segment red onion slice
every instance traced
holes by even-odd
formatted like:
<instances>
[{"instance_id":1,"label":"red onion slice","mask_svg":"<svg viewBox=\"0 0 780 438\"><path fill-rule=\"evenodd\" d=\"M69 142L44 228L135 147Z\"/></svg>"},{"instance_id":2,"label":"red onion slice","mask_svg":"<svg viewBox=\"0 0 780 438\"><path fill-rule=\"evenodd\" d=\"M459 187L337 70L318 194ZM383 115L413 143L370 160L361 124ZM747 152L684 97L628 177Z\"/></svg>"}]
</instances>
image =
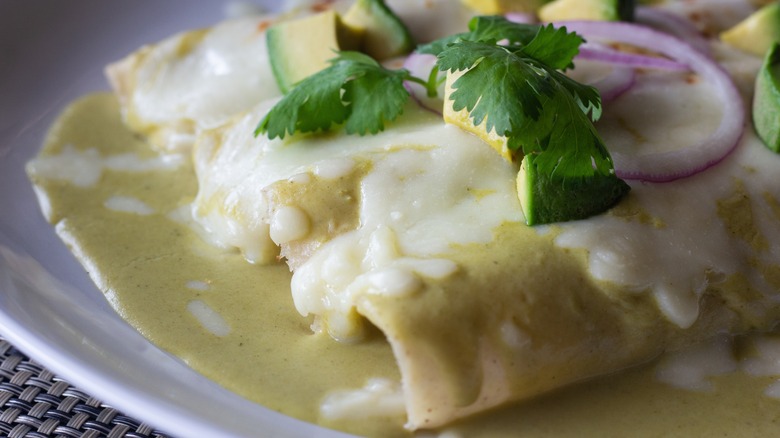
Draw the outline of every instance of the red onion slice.
<instances>
[{"instance_id":1,"label":"red onion slice","mask_svg":"<svg viewBox=\"0 0 780 438\"><path fill-rule=\"evenodd\" d=\"M646 68L675 71L689 71L690 69L687 65L676 61L664 58L630 53L621 52L599 44L589 43L584 43L580 48L578 57L585 59L603 62L618 65L622 65L637 68Z\"/></svg>"},{"instance_id":2,"label":"red onion slice","mask_svg":"<svg viewBox=\"0 0 780 438\"><path fill-rule=\"evenodd\" d=\"M617 175L624 179L657 182L667 182L687 177L707 169L723 160L738 144L743 132L746 114L743 99L726 71L714 60L679 38L639 25L621 22L571 21L555 23L588 38L601 38L633 45L655 51L671 59L689 66L692 71L705 81L711 84L718 99L722 104L723 111L718 128L709 136L702 141L679 150L635 155L620 153L612 153Z\"/></svg>"},{"instance_id":3,"label":"red onion slice","mask_svg":"<svg viewBox=\"0 0 780 438\"><path fill-rule=\"evenodd\" d=\"M636 81L636 71L632 68L619 66L615 66L607 75L589 84L597 89L600 94L602 102L608 102L615 99L633 87Z\"/></svg>"},{"instance_id":4,"label":"red onion slice","mask_svg":"<svg viewBox=\"0 0 780 438\"><path fill-rule=\"evenodd\" d=\"M635 19L638 23L646 25L658 30L674 35L684 40L701 52L709 55L712 51L709 43L692 23L676 14L656 7L641 6L636 8L635 15Z\"/></svg>"},{"instance_id":5,"label":"red onion slice","mask_svg":"<svg viewBox=\"0 0 780 438\"><path fill-rule=\"evenodd\" d=\"M414 82L406 81L404 85L411 96L420 106L441 115L443 111L443 105L444 85L443 80L436 97L428 97L426 88L419 84ZM412 53L407 58L403 66L406 69L414 76L423 79L427 79L437 60L435 55L428 54Z\"/></svg>"}]
</instances>

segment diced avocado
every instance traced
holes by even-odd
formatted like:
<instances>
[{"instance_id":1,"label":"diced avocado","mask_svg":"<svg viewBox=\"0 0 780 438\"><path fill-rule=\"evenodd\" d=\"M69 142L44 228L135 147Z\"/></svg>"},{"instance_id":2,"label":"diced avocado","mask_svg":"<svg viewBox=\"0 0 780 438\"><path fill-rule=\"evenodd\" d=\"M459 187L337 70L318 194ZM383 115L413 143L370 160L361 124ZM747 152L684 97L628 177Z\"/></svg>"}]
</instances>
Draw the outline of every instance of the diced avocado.
<instances>
[{"instance_id":1,"label":"diced avocado","mask_svg":"<svg viewBox=\"0 0 780 438\"><path fill-rule=\"evenodd\" d=\"M505 159L511 163L513 160L513 154L508 147L507 138L497 134L495 130L487 131L486 128L487 120L483 120L480 125L475 125L469 113L465 108L459 111L453 110L453 103L450 97L453 91L452 84L466 72L464 70L459 72L448 72L445 83L443 114L445 123L451 124L476 135L492 147Z\"/></svg>"},{"instance_id":2,"label":"diced avocado","mask_svg":"<svg viewBox=\"0 0 780 438\"><path fill-rule=\"evenodd\" d=\"M771 46L765 57L763 65L757 76L753 101L753 124L758 135L767 147L775 152L780 154L780 44L776 43Z\"/></svg>"},{"instance_id":3,"label":"diced avocado","mask_svg":"<svg viewBox=\"0 0 780 438\"><path fill-rule=\"evenodd\" d=\"M763 56L773 43L780 42L780 3L776 2L772 3L762 7L739 23L720 35L720 39L724 42L738 49L761 56Z\"/></svg>"},{"instance_id":4,"label":"diced avocado","mask_svg":"<svg viewBox=\"0 0 780 438\"><path fill-rule=\"evenodd\" d=\"M555 0L540 8L538 14L541 21L580 20L623 21L633 21L635 9L635 0Z\"/></svg>"},{"instance_id":5,"label":"diced avocado","mask_svg":"<svg viewBox=\"0 0 780 438\"><path fill-rule=\"evenodd\" d=\"M328 61L337 55L333 51L342 50L358 50L362 43L362 32L352 28L343 23L341 18L335 11L329 10L314 15L280 23L269 28L266 35L269 59L276 80L281 90L286 94L299 81L327 67Z\"/></svg>"},{"instance_id":6,"label":"diced avocado","mask_svg":"<svg viewBox=\"0 0 780 438\"><path fill-rule=\"evenodd\" d=\"M350 8L344 16L342 21L347 25L364 33L362 51L372 57L380 61L394 57L404 55L412 51L415 46L414 40L405 24L399 18L382 0L357 0Z\"/></svg>"},{"instance_id":7,"label":"diced avocado","mask_svg":"<svg viewBox=\"0 0 780 438\"><path fill-rule=\"evenodd\" d=\"M624 181L614 175L605 176L597 175L582 179L560 179L538 172L534 162L537 156L532 154L524 157L517 178L517 189L522 209L528 225L536 225L582 219L602 213L616 204L631 189Z\"/></svg>"},{"instance_id":8,"label":"diced avocado","mask_svg":"<svg viewBox=\"0 0 780 438\"><path fill-rule=\"evenodd\" d=\"M502 14L510 12L514 12L527 13L536 12L537 9L550 0L462 0L463 4L470 7L481 14Z\"/></svg>"}]
</instances>

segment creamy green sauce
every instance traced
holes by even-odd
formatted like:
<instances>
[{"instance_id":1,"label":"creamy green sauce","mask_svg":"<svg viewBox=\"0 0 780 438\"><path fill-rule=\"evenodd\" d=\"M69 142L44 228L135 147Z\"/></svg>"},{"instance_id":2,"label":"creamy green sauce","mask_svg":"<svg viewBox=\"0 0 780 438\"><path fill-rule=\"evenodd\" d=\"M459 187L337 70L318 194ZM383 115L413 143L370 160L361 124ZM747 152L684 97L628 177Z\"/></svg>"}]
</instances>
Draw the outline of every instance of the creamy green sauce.
<instances>
[{"instance_id":1,"label":"creamy green sauce","mask_svg":"<svg viewBox=\"0 0 780 438\"><path fill-rule=\"evenodd\" d=\"M261 266L248 264L240 254L221 250L204 243L190 227L167 216L190 201L198 188L191 168L187 163L175 171L151 171L139 173L105 170L98 185L81 188L64 181L34 180L51 200L51 222L75 244L75 251L116 310L152 342L186 361L191 367L234 392L287 415L358 434L374 436L405 436L403 418L327 423L319 418L319 403L333 389L354 389L370 378L382 377L397 381L400 377L389 345L378 332L360 344L338 344L326 334L312 334L309 321L295 312L289 290L290 273L285 265ZM708 394L675 389L656 382L652 363L629 371L583 383L528 402L514 404L450 426L444 430L460 431L462 436L642 436L769 435L780 430L780 402L760 395L771 379L750 377L737 373L713 379L717 390ZM41 156L58 155L66 144L81 150L96 148L102 157L128 152L149 158L156 153L123 126L114 97L101 94L86 97L68 108L51 131ZM186 308L193 300L201 300L222 317L230 327L229 335L219 337L205 329ZM146 216L109 210L103 204L109 198L116 195L138 198L156 212ZM191 287L194 282L208 287Z\"/></svg>"}]
</instances>

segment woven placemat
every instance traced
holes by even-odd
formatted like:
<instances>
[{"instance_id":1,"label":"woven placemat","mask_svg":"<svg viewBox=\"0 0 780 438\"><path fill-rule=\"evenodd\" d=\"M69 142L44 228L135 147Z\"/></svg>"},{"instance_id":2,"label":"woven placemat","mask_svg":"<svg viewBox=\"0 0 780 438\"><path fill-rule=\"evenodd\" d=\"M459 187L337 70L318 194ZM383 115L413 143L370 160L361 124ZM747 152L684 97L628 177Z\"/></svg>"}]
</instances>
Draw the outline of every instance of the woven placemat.
<instances>
[{"instance_id":1,"label":"woven placemat","mask_svg":"<svg viewBox=\"0 0 780 438\"><path fill-rule=\"evenodd\" d=\"M166 438L170 436L132 418L127 416L78 389L35 362L18 350L0 336L0 436L16 438L80 437L141 438Z\"/></svg>"}]
</instances>

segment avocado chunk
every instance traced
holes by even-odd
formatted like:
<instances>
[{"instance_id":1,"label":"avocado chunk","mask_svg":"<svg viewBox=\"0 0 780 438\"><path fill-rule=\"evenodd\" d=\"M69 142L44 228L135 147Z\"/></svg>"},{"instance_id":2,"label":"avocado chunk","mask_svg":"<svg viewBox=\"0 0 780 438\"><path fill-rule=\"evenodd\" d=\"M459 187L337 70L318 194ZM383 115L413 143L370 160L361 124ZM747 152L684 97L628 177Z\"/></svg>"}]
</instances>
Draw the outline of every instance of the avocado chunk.
<instances>
[{"instance_id":1,"label":"avocado chunk","mask_svg":"<svg viewBox=\"0 0 780 438\"><path fill-rule=\"evenodd\" d=\"M630 188L625 182L613 174L607 175L595 175L587 178L575 179L561 179L538 172L535 162L537 155L533 154L524 156L517 178L517 187L519 200L528 225L537 225L583 219L602 213L612 207L625 195L629 192Z\"/></svg>"},{"instance_id":2,"label":"avocado chunk","mask_svg":"<svg viewBox=\"0 0 780 438\"><path fill-rule=\"evenodd\" d=\"M596 174L586 178L560 178L539 172L535 163L538 154L531 154L523 157L516 180L518 197L528 225L536 225L582 219L602 213L618 202L630 189L625 182L613 174L607 175ZM450 96L453 91L452 85L465 71L447 73L444 97L443 117L446 123L454 125L479 137L507 161L513 163L522 156L522 152L510 150L508 146L508 137L497 134L495 130L486 131L487 120L483 120L479 125L475 125L466 108L455 112Z\"/></svg>"},{"instance_id":3,"label":"avocado chunk","mask_svg":"<svg viewBox=\"0 0 780 438\"><path fill-rule=\"evenodd\" d=\"M511 12L528 13L536 12L537 9L551 0L462 0L463 4L482 14L502 14Z\"/></svg>"},{"instance_id":4,"label":"avocado chunk","mask_svg":"<svg viewBox=\"0 0 780 438\"><path fill-rule=\"evenodd\" d=\"M454 72L448 72L445 83L443 114L443 118L446 123L456 126L479 137L488 144L506 160L513 163L514 154L508 147L507 137L497 134L495 130L486 131L487 119L483 120L479 125L475 125L468 110L465 108L459 111L455 111L453 107L453 103L450 97L454 90L453 87L454 82L467 71L458 71Z\"/></svg>"},{"instance_id":5,"label":"avocado chunk","mask_svg":"<svg viewBox=\"0 0 780 438\"><path fill-rule=\"evenodd\" d=\"M759 137L770 150L780 154L780 44L774 43L764 58L764 62L757 76L753 101L753 124Z\"/></svg>"},{"instance_id":6,"label":"avocado chunk","mask_svg":"<svg viewBox=\"0 0 780 438\"><path fill-rule=\"evenodd\" d=\"M774 42L780 42L780 3L776 2L772 3L762 7L739 23L733 27L721 33L720 38L723 42L743 51L754 54L762 57Z\"/></svg>"},{"instance_id":7,"label":"avocado chunk","mask_svg":"<svg viewBox=\"0 0 780 438\"><path fill-rule=\"evenodd\" d=\"M622 21L633 21L635 9L635 0L555 0L541 7L538 14L541 21L579 20Z\"/></svg>"},{"instance_id":8,"label":"avocado chunk","mask_svg":"<svg viewBox=\"0 0 780 438\"><path fill-rule=\"evenodd\" d=\"M346 50L358 50L362 43L362 32L346 25L335 11L329 10L318 14L276 24L268 29L266 35L266 40L271 67L275 78L282 92L287 93L301 80L325 68L329 65L328 61L336 56L335 51Z\"/></svg>"},{"instance_id":9,"label":"avocado chunk","mask_svg":"<svg viewBox=\"0 0 780 438\"><path fill-rule=\"evenodd\" d=\"M343 22L350 27L364 33L361 51L379 61L407 54L412 51L415 46L415 42L408 28L391 9L387 6L383 0L357 0L344 15Z\"/></svg>"}]
</instances>

